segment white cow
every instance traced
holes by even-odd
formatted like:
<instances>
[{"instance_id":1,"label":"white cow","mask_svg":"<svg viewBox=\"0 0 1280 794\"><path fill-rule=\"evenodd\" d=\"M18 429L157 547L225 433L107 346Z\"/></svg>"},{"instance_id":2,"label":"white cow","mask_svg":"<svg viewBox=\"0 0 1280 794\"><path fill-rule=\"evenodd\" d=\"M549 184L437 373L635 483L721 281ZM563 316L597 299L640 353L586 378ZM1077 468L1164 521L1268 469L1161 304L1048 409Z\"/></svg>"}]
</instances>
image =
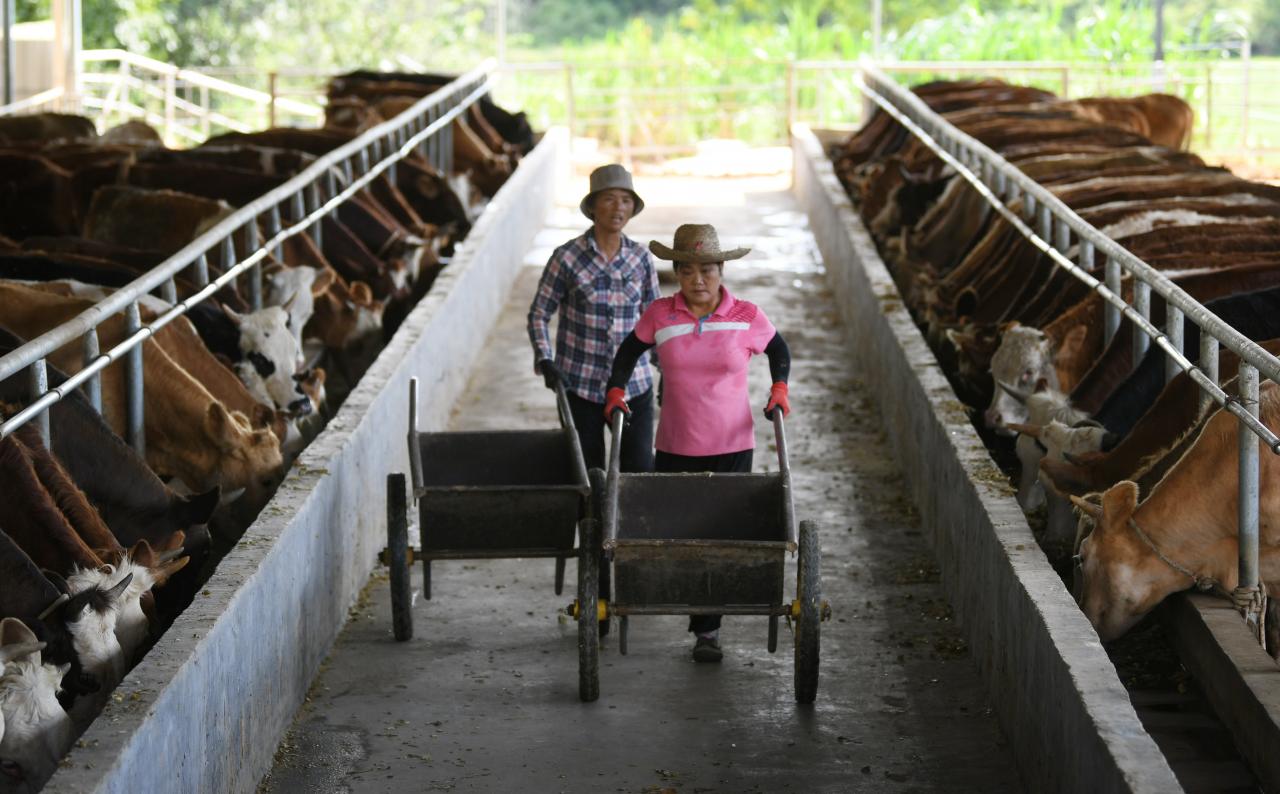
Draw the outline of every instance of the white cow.
<instances>
[{"instance_id":1,"label":"white cow","mask_svg":"<svg viewBox=\"0 0 1280 794\"><path fill-rule=\"evenodd\" d=\"M1042 330L1014 324L1005 330L1001 337L1001 344L991 359L990 372L996 386L991 404L984 414L986 425L1004 435L1013 435L1007 426L1012 423L1025 423L1030 421L1025 404L1015 396L1019 393L1028 394L1047 388L1057 390L1058 380L1054 365L1050 339ZM1007 389L1000 388L1002 383Z\"/></svg>"},{"instance_id":2,"label":"white cow","mask_svg":"<svg viewBox=\"0 0 1280 794\"><path fill-rule=\"evenodd\" d=\"M22 621L11 617L0 622L0 654L15 654L3 666L0 678L0 712L3 716L4 730L0 742L0 756L5 762L4 774L11 779L18 775L20 783L31 790L38 790L53 773L74 739L74 729L70 719L57 700L59 683L70 667L44 664L37 649L43 645Z\"/></svg>"}]
</instances>

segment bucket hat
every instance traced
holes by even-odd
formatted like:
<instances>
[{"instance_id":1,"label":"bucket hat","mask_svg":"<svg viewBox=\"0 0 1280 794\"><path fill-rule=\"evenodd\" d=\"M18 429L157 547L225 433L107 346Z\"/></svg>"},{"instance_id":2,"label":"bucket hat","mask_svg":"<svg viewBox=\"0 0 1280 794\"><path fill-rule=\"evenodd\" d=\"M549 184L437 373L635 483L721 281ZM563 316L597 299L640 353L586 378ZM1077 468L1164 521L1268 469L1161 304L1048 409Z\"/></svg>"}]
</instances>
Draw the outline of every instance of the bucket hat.
<instances>
[{"instance_id":1,"label":"bucket hat","mask_svg":"<svg viewBox=\"0 0 1280 794\"><path fill-rule=\"evenodd\" d=\"M726 251L721 251L715 227L709 224L684 224L677 228L671 248L656 240L650 241L649 246L651 252L659 258L679 263L704 263L721 262L741 258L750 252L751 248L737 248Z\"/></svg>"},{"instance_id":2,"label":"bucket hat","mask_svg":"<svg viewBox=\"0 0 1280 794\"><path fill-rule=\"evenodd\" d=\"M636 192L634 188L631 174L620 164L610 164L596 168L590 175L590 186L589 191L580 203L580 209L585 216L594 221L593 210L594 199L599 192L613 188L624 189L631 193L634 200L634 209L632 217L639 214L644 207L644 202Z\"/></svg>"}]
</instances>

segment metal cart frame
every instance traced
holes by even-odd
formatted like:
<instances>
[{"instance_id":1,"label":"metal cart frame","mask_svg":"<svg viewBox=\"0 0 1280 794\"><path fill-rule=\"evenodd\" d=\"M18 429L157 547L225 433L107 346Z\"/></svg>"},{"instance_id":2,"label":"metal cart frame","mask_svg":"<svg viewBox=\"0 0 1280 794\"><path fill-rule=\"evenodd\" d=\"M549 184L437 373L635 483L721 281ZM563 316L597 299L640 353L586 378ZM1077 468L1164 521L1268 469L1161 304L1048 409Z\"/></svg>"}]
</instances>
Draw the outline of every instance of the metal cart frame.
<instances>
[{"instance_id":1,"label":"metal cart frame","mask_svg":"<svg viewBox=\"0 0 1280 794\"><path fill-rule=\"evenodd\" d=\"M397 641L412 638L410 567L415 557L422 560L424 599L432 599L431 561L445 559L555 558L555 594L562 594L566 558L579 552L574 546L576 530L588 507L590 486L581 448L563 385L555 389L561 428L554 430L422 432L417 427L418 381L410 379L408 441L413 497L419 509L421 544L415 548L408 547L408 504L403 473L392 473L387 477L388 548L385 556L390 567L393 625Z\"/></svg>"},{"instance_id":2,"label":"metal cart frame","mask_svg":"<svg viewBox=\"0 0 1280 794\"><path fill-rule=\"evenodd\" d=\"M569 610L579 620L579 661L580 695L585 702L599 697L597 620L619 617L619 651L626 655L628 619L634 615L763 615L768 617L768 651L776 651L779 617L786 617L794 626L796 701L809 704L816 698L821 622L830 616L829 605L821 598L819 527L810 520L796 524L783 415L775 410L773 420L779 467L778 473L722 474L620 473L620 451L623 417L620 411L611 418L612 441L608 477L598 470L591 471L592 515L583 522L579 599ZM590 552L598 543L613 571L613 601L598 597L599 556ZM796 598L784 601L785 554L799 552Z\"/></svg>"}]
</instances>

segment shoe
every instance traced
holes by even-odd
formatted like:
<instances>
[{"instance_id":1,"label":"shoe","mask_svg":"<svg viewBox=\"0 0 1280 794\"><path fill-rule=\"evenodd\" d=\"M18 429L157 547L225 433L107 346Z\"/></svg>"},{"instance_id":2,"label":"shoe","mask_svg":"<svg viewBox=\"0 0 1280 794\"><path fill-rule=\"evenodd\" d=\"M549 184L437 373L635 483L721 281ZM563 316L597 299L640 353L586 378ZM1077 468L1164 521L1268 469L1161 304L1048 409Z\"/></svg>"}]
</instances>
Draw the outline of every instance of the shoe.
<instances>
[{"instance_id":1,"label":"shoe","mask_svg":"<svg viewBox=\"0 0 1280 794\"><path fill-rule=\"evenodd\" d=\"M703 663L717 663L722 660L723 654L717 639L709 637L698 637L693 650L693 657L696 662Z\"/></svg>"}]
</instances>

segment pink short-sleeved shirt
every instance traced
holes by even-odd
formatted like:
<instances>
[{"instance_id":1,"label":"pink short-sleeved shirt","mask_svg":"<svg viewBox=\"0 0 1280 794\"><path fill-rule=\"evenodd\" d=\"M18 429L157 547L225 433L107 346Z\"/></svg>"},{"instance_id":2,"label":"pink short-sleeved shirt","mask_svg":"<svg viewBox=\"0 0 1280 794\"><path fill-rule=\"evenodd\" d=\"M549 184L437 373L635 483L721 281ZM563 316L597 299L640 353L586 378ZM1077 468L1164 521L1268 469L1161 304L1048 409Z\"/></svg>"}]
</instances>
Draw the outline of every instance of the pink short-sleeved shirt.
<instances>
[{"instance_id":1,"label":"pink short-sleeved shirt","mask_svg":"<svg viewBox=\"0 0 1280 794\"><path fill-rule=\"evenodd\" d=\"M754 449L754 427L747 386L747 364L752 355L761 353L775 334L776 329L756 304L736 299L722 285L720 304L712 314L699 320L689 310L682 294L658 299L642 315L633 332L641 342L654 345L662 373L662 403L655 445L658 450L685 456L711 456Z\"/></svg>"}]
</instances>

